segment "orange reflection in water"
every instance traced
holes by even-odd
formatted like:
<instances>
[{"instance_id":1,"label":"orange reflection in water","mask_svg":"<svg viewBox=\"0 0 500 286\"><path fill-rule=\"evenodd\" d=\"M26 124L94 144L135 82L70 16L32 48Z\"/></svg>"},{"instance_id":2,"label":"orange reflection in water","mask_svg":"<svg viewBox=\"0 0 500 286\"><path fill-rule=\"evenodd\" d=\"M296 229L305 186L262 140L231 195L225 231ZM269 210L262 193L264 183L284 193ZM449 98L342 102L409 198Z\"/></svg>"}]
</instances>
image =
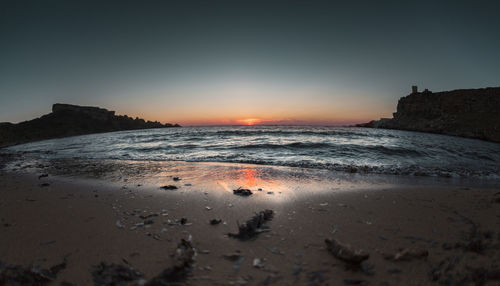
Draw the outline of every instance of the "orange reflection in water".
<instances>
[{"instance_id":1,"label":"orange reflection in water","mask_svg":"<svg viewBox=\"0 0 500 286\"><path fill-rule=\"evenodd\" d=\"M280 176L278 172L274 172L275 168L254 166L253 165L237 164L205 163L189 163L169 162L163 164L164 168L152 169L150 171L154 174L155 186L174 185L178 186L182 190L189 190L188 186L182 184L187 183L205 191L219 191L226 192L232 195L234 190L238 188L250 189L254 194L253 198L276 201L282 201L290 198L290 195L294 196L296 181L287 177ZM177 182L173 181L173 177L178 177L182 178L182 182Z\"/></svg>"},{"instance_id":2,"label":"orange reflection in water","mask_svg":"<svg viewBox=\"0 0 500 286\"><path fill-rule=\"evenodd\" d=\"M234 181L239 187L251 189L253 192L260 188L266 191L281 191L285 189L285 186L282 181L270 179L269 176L265 176L261 169L249 167L237 170L236 171L233 178Z\"/></svg>"},{"instance_id":3,"label":"orange reflection in water","mask_svg":"<svg viewBox=\"0 0 500 286\"><path fill-rule=\"evenodd\" d=\"M241 174L241 178L239 181L244 185L248 187L256 187L260 180L260 182L262 186L262 181L257 175L257 170L254 168L247 168L240 170Z\"/></svg>"},{"instance_id":4,"label":"orange reflection in water","mask_svg":"<svg viewBox=\"0 0 500 286\"><path fill-rule=\"evenodd\" d=\"M225 190L231 193L233 192L233 189L241 187L242 188L247 188L255 191L260 188L267 190L276 190L280 188L280 183L274 180L264 180L262 177L262 171L256 168L249 167L240 169L233 170L225 174L226 175L226 179L222 181L220 179L218 182Z\"/></svg>"}]
</instances>

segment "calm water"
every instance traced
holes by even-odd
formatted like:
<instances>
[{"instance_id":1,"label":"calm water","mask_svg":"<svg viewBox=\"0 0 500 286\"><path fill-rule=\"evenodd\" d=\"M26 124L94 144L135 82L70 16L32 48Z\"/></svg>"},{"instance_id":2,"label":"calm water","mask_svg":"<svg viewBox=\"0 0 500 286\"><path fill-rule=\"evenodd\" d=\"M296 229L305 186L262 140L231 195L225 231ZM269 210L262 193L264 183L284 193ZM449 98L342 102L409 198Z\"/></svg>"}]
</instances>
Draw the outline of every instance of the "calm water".
<instances>
[{"instance_id":1,"label":"calm water","mask_svg":"<svg viewBox=\"0 0 500 286\"><path fill-rule=\"evenodd\" d=\"M22 152L45 158L83 158L133 160L169 160L247 163L327 169L350 172L438 176L500 178L500 144L456 137L403 131L357 128L317 127L236 126L238 127L192 127L130 131L88 135L43 141L10 147L7 151Z\"/></svg>"}]
</instances>

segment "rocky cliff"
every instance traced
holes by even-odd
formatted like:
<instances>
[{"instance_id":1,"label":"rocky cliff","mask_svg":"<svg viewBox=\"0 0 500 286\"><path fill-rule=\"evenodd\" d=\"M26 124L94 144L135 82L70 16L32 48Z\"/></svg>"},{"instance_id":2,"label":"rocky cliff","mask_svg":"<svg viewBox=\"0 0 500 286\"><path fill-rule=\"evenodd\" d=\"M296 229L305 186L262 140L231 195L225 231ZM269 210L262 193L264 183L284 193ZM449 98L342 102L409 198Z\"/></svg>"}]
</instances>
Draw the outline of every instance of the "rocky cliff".
<instances>
[{"instance_id":1,"label":"rocky cliff","mask_svg":"<svg viewBox=\"0 0 500 286\"><path fill-rule=\"evenodd\" d=\"M162 124L158 122L145 121L139 118L134 119L125 115L121 116L117 116L114 111L109 111L104 108L80 106L65 104L54 104L52 108L52 113L48 114L36 119L15 124L7 123L0 123L0 147L25 143L33 141L55 138L87 134L127 130L174 127L181 127L177 124Z\"/></svg>"},{"instance_id":2,"label":"rocky cliff","mask_svg":"<svg viewBox=\"0 0 500 286\"><path fill-rule=\"evenodd\" d=\"M397 112L393 114L393 118L389 119L385 118L356 126L405 130L435 133L481 139L497 142L500 142L500 87L495 88L469 89L465 89L433 93L427 90L423 92L414 92L409 95L399 99L397 107Z\"/></svg>"}]
</instances>

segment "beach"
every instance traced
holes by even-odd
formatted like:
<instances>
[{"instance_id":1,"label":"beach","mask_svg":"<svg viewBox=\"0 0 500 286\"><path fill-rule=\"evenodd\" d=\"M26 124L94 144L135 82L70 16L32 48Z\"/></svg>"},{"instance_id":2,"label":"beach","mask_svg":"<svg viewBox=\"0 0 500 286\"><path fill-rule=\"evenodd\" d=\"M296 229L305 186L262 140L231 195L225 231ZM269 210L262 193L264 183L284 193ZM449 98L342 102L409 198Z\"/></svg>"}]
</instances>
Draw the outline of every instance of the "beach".
<instances>
[{"instance_id":1,"label":"beach","mask_svg":"<svg viewBox=\"0 0 500 286\"><path fill-rule=\"evenodd\" d=\"M296 168L238 164L175 162L141 162L85 160L17 161L11 157L0 174L0 259L4 264L30 266L44 270L66 261L65 267L50 282L55 285L65 281L76 285L92 285L95 281L95 268L102 262L130 267L142 274L141 283L154 277L172 265L172 256L182 238L190 242L196 253L188 274L178 283L193 285L426 285L436 283L455 285L462 281L478 285L498 282L500 259L500 244L499 188L495 183L481 184L476 181L458 181L447 178L423 178L354 174ZM245 240L230 235L238 232L238 226L266 208L273 211L273 218L265 223L265 231ZM329 251L325 242L328 237L369 254L369 258L359 265L347 262ZM251 189L251 196L237 196L232 191L239 188ZM169 185L177 186L175 190L160 189ZM211 219L221 220L220 224L210 224Z\"/></svg>"},{"instance_id":2,"label":"beach","mask_svg":"<svg viewBox=\"0 0 500 286\"><path fill-rule=\"evenodd\" d=\"M1 30L0 75L0 286L104 286L245 285L370 286L500 286L500 16L500 1L285 1L6 1L0 1Z\"/></svg>"}]
</instances>

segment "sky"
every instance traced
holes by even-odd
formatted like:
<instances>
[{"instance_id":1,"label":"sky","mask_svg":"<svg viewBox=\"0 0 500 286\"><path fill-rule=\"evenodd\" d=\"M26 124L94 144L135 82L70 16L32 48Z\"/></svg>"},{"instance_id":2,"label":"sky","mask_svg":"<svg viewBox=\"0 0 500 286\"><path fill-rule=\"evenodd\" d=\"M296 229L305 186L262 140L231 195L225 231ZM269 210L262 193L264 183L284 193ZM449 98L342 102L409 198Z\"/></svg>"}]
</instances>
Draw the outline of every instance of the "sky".
<instances>
[{"instance_id":1,"label":"sky","mask_svg":"<svg viewBox=\"0 0 500 286\"><path fill-rule=\"evenodd\" d=\"M500 1L338 1L207 1L41 1L1 0L0 5L0 121L17 122L34 118L50 112L53 102L102 107L135 117L187 125L254 124L289 124L344 125L392 116L399 98L410 93L412 84L435 91L500 86Z\"/></svg>"}]
</instances>

